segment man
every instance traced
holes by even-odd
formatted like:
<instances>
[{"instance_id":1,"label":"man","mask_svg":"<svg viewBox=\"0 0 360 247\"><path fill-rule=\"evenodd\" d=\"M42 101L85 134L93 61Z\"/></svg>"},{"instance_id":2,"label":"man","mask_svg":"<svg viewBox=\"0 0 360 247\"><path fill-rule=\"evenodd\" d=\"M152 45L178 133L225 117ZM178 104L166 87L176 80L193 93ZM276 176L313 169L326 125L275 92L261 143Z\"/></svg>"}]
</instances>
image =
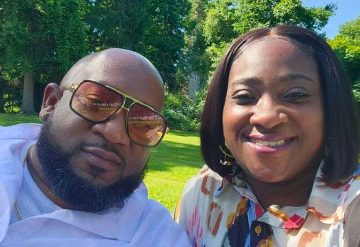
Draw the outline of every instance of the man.
<instances>
[{"instance_id":1,"label":"man","mask_svg":"<svg viewBox=\"0 0 360 247\"><path fill-rule=\"evenodd\" d=\"M152 64L145 58L137 53L126 50L112 48L87 56L76 63L65 76L60 85L50 83L45 89L40 116L44 123L42 126L33 124L23 124L0 128L0 246L108 246L190 246L186 234L173 222L167 210L158 203L148 199L146 187L142 182L150 149L160 142L166 131L166 121L159 112L163 108L164 94L161 77Z\"/></svg>"}]
</instances>

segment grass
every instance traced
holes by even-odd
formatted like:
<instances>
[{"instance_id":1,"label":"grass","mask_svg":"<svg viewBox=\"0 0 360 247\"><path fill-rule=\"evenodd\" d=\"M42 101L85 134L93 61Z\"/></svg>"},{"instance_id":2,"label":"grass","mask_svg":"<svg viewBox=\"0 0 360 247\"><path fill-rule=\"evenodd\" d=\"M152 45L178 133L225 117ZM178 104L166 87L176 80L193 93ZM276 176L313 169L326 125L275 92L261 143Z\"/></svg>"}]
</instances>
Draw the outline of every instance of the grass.
<instances>
[{"instance_id":1,"label":"grass","mask_svg":"<svg viewBox=\"0 0 360 247\"><path fill-rule=\"evenodd\" d=\"M165 137L161 144L155 148L152 149L145 180L147 186L149 191L149 197L158 201L161 203L171 211L173 210L177 200L180 198L181 192L187 180L194 175L195 175L204 162L203 161L200 154L199 143L199 137L197 133L179 131L171 130ZM0 113L0 125L4 126L27 122L41 122L37 116L17 114L6 114Z\"/></svg>"},{"instance_id":2,"label":"grass","mask_svg":"<svg viewBox=\"0 0 360 247\"><path fill-rule=\"evenodd\" d=\"M41 122L38 116L31 115L15 114L10 114L0 113L0 126L5 126L17 124L30 122L39 123Z\"/></svg>"},{"instance_id":3,"label":"grass","mask_svg":"<svg viewBox=\"0 0 360 247\"><path fill-rule=\"evenodd\" d=\"M148 173L145 178L145 182L148 187L150 197L159 201L170 210L172 211L176 202L179 198L182 190L187 180L197 173L198 169L202 166L203 162L200 154L199 145L199 138L197 134L188 132L174 131L170 131L159 146L153 149L150 157Z\"/></svg>"}]
</instances>

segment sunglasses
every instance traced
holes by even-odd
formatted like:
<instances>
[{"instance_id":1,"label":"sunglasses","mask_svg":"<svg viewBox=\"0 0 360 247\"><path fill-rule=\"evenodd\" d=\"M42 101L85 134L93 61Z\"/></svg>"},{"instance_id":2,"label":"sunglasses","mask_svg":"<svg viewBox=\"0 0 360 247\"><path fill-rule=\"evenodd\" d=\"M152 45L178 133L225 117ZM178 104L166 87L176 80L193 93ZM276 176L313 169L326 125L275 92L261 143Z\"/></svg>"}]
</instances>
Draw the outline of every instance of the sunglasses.
<instances>
[{"instance_id":1,"label":"sunglasses","mask_svg":"<svg viewBox=\"0 0 360 247\"><path fill-rule=\"evenodd\" d=\"M95 124L105 122L114 116L119 110L123 109L127 111L125 120L126 132L131 141L139 145L147 147L154 147L161 141L167 131L167 121L160 113L148 105L114 88L95 81L85 80L80 83L72 85L68 90L73 92L70 102L70 108L79 116Z\"/></svg>"}]
</instances>

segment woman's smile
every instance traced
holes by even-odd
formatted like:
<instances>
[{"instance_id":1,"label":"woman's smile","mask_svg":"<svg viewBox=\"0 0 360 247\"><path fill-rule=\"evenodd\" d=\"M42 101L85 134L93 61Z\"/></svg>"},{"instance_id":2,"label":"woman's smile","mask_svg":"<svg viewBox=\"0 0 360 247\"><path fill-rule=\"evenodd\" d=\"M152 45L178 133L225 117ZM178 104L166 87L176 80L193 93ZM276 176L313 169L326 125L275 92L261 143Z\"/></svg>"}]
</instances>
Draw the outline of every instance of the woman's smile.
<instances>
[{"instance_id":1,"label":"woman's smile","mask_svg":"<svg viewBox=\"0 0 360 247\"><path fill-rule=\"evenodd\" d=\"M274 153L285 150L289 147L290 143L295 139L293 138L281 138L275 139L272 137L263 136L261 137L244 137L244 140L249 144L251 148L254 148L256 152L262 153L266 153L271 154L269 153Z\"/></svg>"}]
</instances>

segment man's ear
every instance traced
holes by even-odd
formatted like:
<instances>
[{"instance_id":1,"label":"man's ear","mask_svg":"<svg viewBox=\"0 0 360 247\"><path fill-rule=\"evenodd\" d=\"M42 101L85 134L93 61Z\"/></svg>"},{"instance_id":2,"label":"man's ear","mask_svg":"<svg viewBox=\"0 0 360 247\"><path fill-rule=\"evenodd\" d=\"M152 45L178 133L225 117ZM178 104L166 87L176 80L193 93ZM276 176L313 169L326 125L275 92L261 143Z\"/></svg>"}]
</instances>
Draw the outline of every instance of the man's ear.
<instances>
[{"instance_id":1,"label":"man's ear","mask_svg":"<svg viewBox=\"0 0 360 247\"><path fill-rule=\"evenodd\" d=\"M50 113L55 109L55 105L58 103L62 96L63 91L60 88L56 83L49 83L46 87L44 91L41 109L39 115L39 116L42 120L46 120Z\"/></svg>"}]
</instances>

